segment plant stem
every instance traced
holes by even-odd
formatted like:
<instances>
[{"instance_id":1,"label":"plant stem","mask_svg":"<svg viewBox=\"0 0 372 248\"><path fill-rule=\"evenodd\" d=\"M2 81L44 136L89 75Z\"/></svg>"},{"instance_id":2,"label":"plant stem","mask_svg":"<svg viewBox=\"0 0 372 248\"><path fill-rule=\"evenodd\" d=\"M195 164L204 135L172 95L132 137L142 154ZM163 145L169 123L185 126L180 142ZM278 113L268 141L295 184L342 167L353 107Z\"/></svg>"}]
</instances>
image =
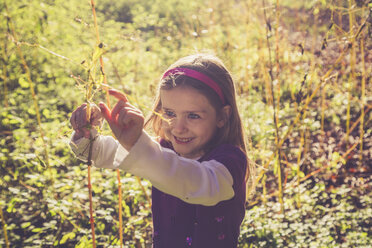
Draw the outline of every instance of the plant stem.
<instances>
[{"instance_id":1,"label":"plant stem","mask_svg":"<svg viewBox=\"0 0 372 248\"><path fill-rule=\"evenodd\" d=\"M364 54L364 36L362 32L361 36L360 47L362 63L362 71L361 90L361 104L360 129L360 151L359 158L362 163L363 157L363 146L364 126L364 118L365 114L364 110L365 98L365 90L366 78L366 74Z\"/></svg>"},{"instance_id":2,"label":"plant stem","mask_svg":"<svg viewBox=\"0 0 372 248\"><path fill-rule=\"evenodd\" d=\"M136 178L145 196L145 197L149 203L151 209L151 200L144 187L142 183L141 184L141 180L137 175Z\"/></svg>"},{"instance_id":3,"label":"plant stem","mask_svg":"<svg viewBox=\"0 0 372 248\"><path fill-rule=\"evenodd\" d=\"M360 116L353 124L350 129L350 132L352 132L362 120L361 119L362 116ZM368 106L366 106L365 110L363 106L363 110L362 110L364 114L365 117L366 115L372 108L372 106L370 105ZM338 145L337 144L337 148L342 147L340 146L344 143L343 142L346 138L347 134L345 134L341 139Z\"/></svg>"},{"instance_id":4,"label":"plant stem","mask_svg":"<svg viewBox=\"0 0 372 248\"><path fill-rule=\"evenodd\" d=\"M355 39L350 38L352 39L349 41L351 45L350 58L350 67L351 71L349 75L348 86L347 108L346 121L346 135L347 133L346 141L346 143L348 147L349 140L348 135L349 137L350 131L350 115L351 101L352 87L355 83L355 62L356 58L355 51ZM348 11L349 15L349 34L351 38L353 36L353 32L354 18L352 10L353 4L353 0L348 0L349 7Z\"/></svg>"},{"instance_id":5,"label":"plant stem","mask_svg":"<svg viewBox=\"0 0 372 248\"><path fill-rule=\"evenodd\" d=\"M123 245L123 232L122 213L122 191L121 189L122 185L120 175L120 170L118 169L115 171L117 172L118 190L119 202L118 200L119 216L119 231L120 243L120 247L124 246Z\"/></svg>"},{"instance_id":6,"label":"plant stem","mask_svg":"<svg viewBox=\"0 0 372 248\"><path fill-rule=\"evenodd\" d=\"M278 42L279 44L278 38L279 40L278 31L278 26L279 18L278 11L279 1L277 0L276 5L276 33L275 31L276 37L276 47L275 51L276 57L276 67L277 71L276 75L276 79L274 79L273 72L273 67L271 59L271 48L269 40L269 30L270 24L266 16L265 4L265 0L263 0L264 13L266 24L266 38L269 54L269 61L270 69L269 69L271 80L270 85L273 110L273 116L275 127L275 140L276 150L274 154L274 158L276 163L278 176L279 200L281 207L281 213L285 212L284 211L284 206L282 190L282 178L280 157L279 134L279 123L278 112L277 108L279 107L280 97L279 69L279 47ZM275 80L277 84L277 95L278 93L277 99L275 98L274 85Z\"/></svg>"},{"instance_id":7,"label":"plant stem","mask_svg":"<svg viewBox=\"0 0 372 248\"><path fill-rule=\"evenodd\" d=\"M90 140L88 157L87 161L88 169L87 167L88 173L88 183L87 188L88 186L89 202L89 208L90 220L92 236L93 248L96 248L95 231L93 209L92 191L91 176L92 154L94 139L91 133L90 135ZM87 108L86 112L87 116L86 117L88 121L90 120L91 116L91 110L90 101L92 93L92 88L94 81L94 80L90 72L88 72L88 78L89 82L86 89L86 96Z\"/></svg>"},{"instance_id":8,"label":"plant stem","mask_svg":"<svg viewBox=\"0 0 372 248\"><path fill-rule=\"evenodd\" d=\"M305 132L303 128L301 131L301 133L299 149L297 157L297 164L296 168L297 182L298 186L300 183L300 171L301 173L300 167L302 156L303 151L305 150L304 147L304 134ZM296 198L297 207L299 208L301 207L300 196L300 191L298 191L296 195L297 195Z\"/></svg>"},{"instance_id":9,"label":"plant stem","mask_svg":"<svg viewBox=\"0 0 372 248\"><path fill-rule=\"evenodd\" d=\"M326 91L327 85L324 85L324 87L322 87L321 94L321 133L324 133L324 122L325 118L324 118L326 106L326 98L325 100L326 96Z\"/></svg>"},{"instance_id":10,"label":"plant stem","mask_svg":"<svg viewBox=\"0 0 372 248\"><path fill-rule=\"evenodd\" d=\"M7 74L7 58L6 49L7 51L6 43L6 39L4 39L3 51L2 56L3 54L3 80L4 98L4 106L6 109L9 105L8 104L8 90L7 83L8 79Z\"/></svg>"},{"instance_id":11,"label":"plant stem","mask_svg":"<svg viewBox=\"0 0 372 248\"><path fill-rule=\"evenodd\" d=\"M40 135L44 149L45 162L49 171L50 175L50 179L53 185L54 178L53 180L53 174L51 170L49 160L48 149L47 145L45 141L45 136L44 131L42 127L41 117L39 108L38 103L38 97L35 92L34 85L34 84L31 78L31 73L23 54L21 47L16 34L12 19L11 19L9 10L7 5L5 2L5 7L8 17L8 21L9 25L17 50L18 54L21 59L22 64L25 71L26 75L30 88L30 90L36 114Z\"/></svg>"},{"instance_id":12,"label":"plant stem","mask_svg":"<svg viewBox=\"0 0 372 248\"><path fill-rule=\"evenodd\" d=\"M9 245L9 244L7 232L7 225L5 221L2 209L2 206L0 206L0 215L2 223L4 236L6 245L7 248L11 247Z\"/></svg>"},{"instance_id":13,"label":"plant stem","mask_svg":"<svg viewBox=\"0 0 372 248\"><path fill-rule=\"evenodd\" d=\"M120 247L124 246L123 245L123 234L122 211L122 186L120 176L120 172L118 168L116 171L117 172L118 190L119 200L118 204L119 212L119 227ZM101 44L98 27L97 18L95 8L95 4L94 0L91 0L91 5L94 21L95 30L96 36L96 41L98 46L102 45ZM103 75L105 87L106 97L106 101L109 108L111 107L110 104L108 89L107 85L108 85L104 67L103 58L101 55L99 58L100 62L101 72Z\"/></svg>"},{"instance_id":14,"label":"plant stem","mask_svg":"<svg viewBox=\"0 0 372 248\"><path fill-rule=\"evenodd\" d=\"M93 210L92 190L91 177L92 154L94 139L91 133L90 136L89 150L87 162L88 168L87 167L88 175L88 183L87 188L88 186L89 202L89 209L90 219L92 238L93 248L97 247L96 246L95 233ZM94 80L93 76L90 70L88 70L88 84L86 85L85 100L87 104L86 111L86 118L90 123L91 115L91 101L93 88Z\"/></svg>"},{"instance_id":15,"label":"plant stem","mask_svg":"<svg viewBox=\"0 0 372 248\"><path fill-rule=\"evenodd\" d=\"M279 197L279 201L281 206L281 213L284 213L283 189L282 181L282 177L281 154L281 148L278 146L280 137L279 130L279 119L280 97L281 92L280 87L280 79L279 75L280 75L279 52L279 0L276 0L276 18L275 37L275 41L276 45L275 49L276 73L276 92L277 90L276 97L276 102L277 100L276 106L276 108L274 104L274 118L276 134L275 140L277 148L276 151L277 151L278 175Z\"/></svg>"},{"instance_id":16,"label":"plant stem","mask_svg":"<svg viewBox=\"0 0 372 248\"><path fill-rule=\"evenodd\" d=\"M93 248L95 248L96 247L95 234L94 218L93 213L93 206L92 193L91 176L91 165L88 165L88 182L89 200L89 206L90 216L90 220L92 235ZM92 144L91 145L92 147Z\"/></svg>"},{"instance_id":17,"label":"plant stem","mask_svg":"<svg viewBox=\"0 0 372 248\"><path fill-rule=\"evenodd\" d=\"M264 63L259 63L260 65L260 69L262 72L262 76L264 80L265 84L264 83L265 95L265 99L269 107L270 106L274 103L273 102L271 89L270 82L270 76L266 69L266 67ZM265 60L265 56L262 48L260 48L261 45L259 44L259 56L261 61L263 61ZM262 42L258 42L260 43Z\"/></svg>"},{"instance_id":18,"label":"plant stem","mask_svg":"<svg viewBox=\"0 0 372 248\"><path fill-rule=\"evenodd\" d=\"M98 46L101 43L99 33L96 14L95 7L95 5L94 0L91 0L91 4L94 21L95 30L96 36L96 40ZM103 58L101 55L99 59L100 60L101 72L103 74L104 80L104 84L107 85L107 80L104 67ZM110 103L108 90L107 86L105 86L106 94L106 99L108 106L109 107L110 107Z\"/></svg>"}]
</instances>

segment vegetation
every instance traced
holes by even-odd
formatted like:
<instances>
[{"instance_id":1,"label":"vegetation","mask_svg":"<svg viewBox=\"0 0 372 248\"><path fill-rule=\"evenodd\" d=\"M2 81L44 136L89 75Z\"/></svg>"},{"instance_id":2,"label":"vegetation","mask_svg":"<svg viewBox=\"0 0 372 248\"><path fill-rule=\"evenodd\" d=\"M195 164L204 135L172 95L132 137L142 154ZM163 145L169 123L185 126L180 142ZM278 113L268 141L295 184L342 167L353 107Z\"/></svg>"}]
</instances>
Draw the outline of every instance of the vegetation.
<instances>
[{"instance_id":1,"label":"vegetation","mask_svg":"<svg viewBox=\"0 0 372 248\"><path fill-rule=\"evenodd\" d=\"M239 106L242 114L250 150L249 156L257 165L256 191L247 202L247 213L241 229L239 247L367 247L372 241L371 217L372 213L371 173L372 155L371 95L372 55L372 4L367 0L316 0L312 1L266 0L215 1L143 0L95 0L96 26L89 1L61 0L8 1L0 1L0 87L0 191L0 247L121 247L121 239L125 247L151 247L151 203L147 200L152 191L150 183L122 172L90 168L91 189L88 182L88 166L75 159L68 146L72 130L69 124L69 117L74 108L84 102L106 101L105 88L112 87L124 91L132 103L148 114L158 81L163 71L178 58L194 52L213 52L222 59L233 74L237 86ZM89 190L92 191L93 219L89 215ZM110 134L108 127L103 126L101 133ZM94 236L90 223L94 219ZM121 202L122 218L118 216ZM123 227L120 233L119 219Z\"/></svg>"}]
</instances>

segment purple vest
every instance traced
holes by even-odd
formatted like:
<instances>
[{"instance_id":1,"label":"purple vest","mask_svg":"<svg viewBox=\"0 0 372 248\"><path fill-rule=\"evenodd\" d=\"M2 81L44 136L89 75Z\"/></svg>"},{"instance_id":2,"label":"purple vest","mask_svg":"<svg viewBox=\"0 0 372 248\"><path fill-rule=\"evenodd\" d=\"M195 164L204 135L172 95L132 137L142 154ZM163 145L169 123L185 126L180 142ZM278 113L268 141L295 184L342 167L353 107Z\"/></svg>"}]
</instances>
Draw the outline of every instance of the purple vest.
<instances>
[{"instance_id":1,"label":"purple vest","mask_svg":"<svg viewBox=\"0 0 372 248\"><path fill-rule=\"evenodd\" d=\"M175 197L162 192L154 187L152 190L152 207L154 231L153 234L153 248L182 248L186 247L201 248L236 248L240 231L240 226L244 217L245 211L245 174L247 161L244 153L238 148L234 146L225 144L217 147L203 157L199 161L215 160L225 165L231 174L234 180L233 187L235 195L232 199L220 202L214 206L206 206L187 203ZM169 147L164 142L160 142L162 146Z\"/></svg>"}]
</instances>

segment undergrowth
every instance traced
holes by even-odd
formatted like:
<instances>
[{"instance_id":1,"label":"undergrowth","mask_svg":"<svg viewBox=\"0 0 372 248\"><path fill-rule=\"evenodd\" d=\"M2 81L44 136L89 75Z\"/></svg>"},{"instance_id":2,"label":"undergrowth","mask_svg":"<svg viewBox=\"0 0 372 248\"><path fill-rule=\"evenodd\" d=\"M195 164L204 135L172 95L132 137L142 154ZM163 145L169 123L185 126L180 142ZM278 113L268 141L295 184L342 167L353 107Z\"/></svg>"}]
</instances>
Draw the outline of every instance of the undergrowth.
<instances>
[{"instance_id":1,"label":"undergrowth","mask_svg":"<svg viewBox=\"0 0 372 248\"><path fill-rule=\"evenodd\" d=\"M131 102L145 113L149 113L160 75L172 62L185 55L197 52L212 52L221 58L233 74L237 89L239 107L247 136L250 159L256 163L258 168L256 193L247 202L247 213L241 228L239 247L367 247L371 242L371 166L372 162L371 95L371 3L365 0L309 1L222 1L136 0L122 1L96 0L96 7L100 36L104 46L103 60L109 85L125 92ZM74 157L68 146L72 130L68 120L72 111L84 101L84 88L76 84L77 79L87 77L85 68L97 45L90 5L86 1L64 0L45 0L31 1L1 1L0 36L0 101L0 207L2 211L0 247L91 247L92 241L89 219L88 189L86 184L87 166ZM118 184L115 171L92 168L92 185L97 247L119 247ZM151 233L152 227L150 205L138 181L130 175L121 172L124 247L151 247ZM104 92L97 91L92 101L106 101ZM151 183L142 180L146 193L151 194ZM17 48L22 50L29 73L25 68ZM108 127L104 126L101 133L110 134ZM36 98L31 96L32 85ZM14 24L15 38L10 23Z\"/></svg>"}]
</instances>

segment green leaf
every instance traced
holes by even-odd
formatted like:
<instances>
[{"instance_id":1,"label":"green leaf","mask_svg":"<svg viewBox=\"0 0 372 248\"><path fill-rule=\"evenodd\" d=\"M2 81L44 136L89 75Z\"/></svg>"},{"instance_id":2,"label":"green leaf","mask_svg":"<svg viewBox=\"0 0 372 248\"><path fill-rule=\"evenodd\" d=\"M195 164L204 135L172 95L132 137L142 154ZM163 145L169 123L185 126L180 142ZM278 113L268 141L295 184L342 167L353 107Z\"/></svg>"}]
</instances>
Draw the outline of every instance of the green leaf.
<instances>
[{"instance_id":1,"label":"green leaf","mask_svg":"<svg viewBox=\"0 0 372 248\"><path fill-rule=\"evenodd\" d=\"M60 243L61 244L67 243L65 242L70 239L71 239L71 240L75 238L76 234L73 232L69 232L71 233L66 234L61 238Z\"/></svg>"},{"instance_id":2,"label":"green leaf","mask_svg":"<svg viewBox=\"0 0 372 248\"><path fill-rule=\"evenodd\" d=\"M22 76L18 79L18 82L22 88L29 88L30 86L29 82Z\"/></svg>"},{"instance_id":3,"label":"green leaf","mask_svg":"<svg viewBox=\"0 0 372 248\"><path fill-rule=\"evenodd\" d=\"M37 233L38 233L43 231L43 228L35 228L31 231Z\"/></svg>"},{"instance_id":4,"label":"green leaf","mask_svg":"<svg viewBox=\"0 0 372 248\"><path fill-rule=\"evenodd\" d=\"M26 222L21 224L21 228L25 229L26 228L30 226L31 224L31 222Z\"/></svg>"},{"instance_id":5,"label":"green leaf","mask_svg":"<svg viewBox=\"0 0 372 248\"><path fill-rule=\"evenodd\" d=\"M42 112L43 116L47 117L45 118L50 118L51 116L50 110L48 109L44 109Z\"/></svg>"},{"instance_id":6,"label":"green leaf","mask_svg":"<svg viewBox=\"0 0 372 248\"><path fill-rule=\"evenodd\" d=\"M32 108L28 108L27 112L29 112L27 113L33 116L36 115L36 111Z\"/></svg>"}]
</instances>

